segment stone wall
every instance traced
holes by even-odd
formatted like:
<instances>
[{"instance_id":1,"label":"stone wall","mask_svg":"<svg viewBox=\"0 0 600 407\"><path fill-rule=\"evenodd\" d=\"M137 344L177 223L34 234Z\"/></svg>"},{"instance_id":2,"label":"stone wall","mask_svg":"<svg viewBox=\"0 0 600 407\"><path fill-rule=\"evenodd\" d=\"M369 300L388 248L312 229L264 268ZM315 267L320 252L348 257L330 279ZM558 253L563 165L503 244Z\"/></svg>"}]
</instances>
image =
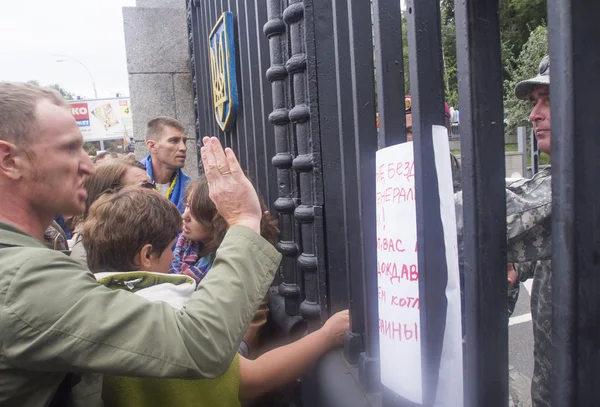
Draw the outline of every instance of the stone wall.
<instances>
[{"instance_id":1,"label":"stone wall","mask_svg":"<svg viewBox=\"0 0 600 407\"><path fill-rule=\"evenodd\" d=\"M142 158L148 153L145 144L145 128L147 121L157 116L167 116L175 118L184 124L186 135L189 139L185 172L190 175L197 175L198 171L194 122L195 122L189 61L185 0L138 0L135 7L123 7L123 14L129 85L133 116L134 137L137 157Z\"/></svg>"}]
</instances>

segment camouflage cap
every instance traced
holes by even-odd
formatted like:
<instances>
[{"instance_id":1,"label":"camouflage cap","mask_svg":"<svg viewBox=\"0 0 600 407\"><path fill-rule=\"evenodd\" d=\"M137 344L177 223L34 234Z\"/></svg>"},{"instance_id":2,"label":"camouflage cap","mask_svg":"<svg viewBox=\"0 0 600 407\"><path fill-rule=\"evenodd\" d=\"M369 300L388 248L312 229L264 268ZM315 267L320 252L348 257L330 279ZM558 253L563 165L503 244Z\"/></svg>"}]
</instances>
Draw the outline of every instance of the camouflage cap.
<instances>
[{"instance_id":1,"label":"camouflage cap","mask_svg":"<svg viewBox=\"0 0 600 407\"><path fill-rule=\"evenodd\" d=\"M550 64L549 57L545 56L541 61L539 65L539 74L534 77L520 82L516 85L515 92L516 97L520 99L528 99L529 96L534 87L538 85L550 85Z\"/></svg>"}]
</instances>

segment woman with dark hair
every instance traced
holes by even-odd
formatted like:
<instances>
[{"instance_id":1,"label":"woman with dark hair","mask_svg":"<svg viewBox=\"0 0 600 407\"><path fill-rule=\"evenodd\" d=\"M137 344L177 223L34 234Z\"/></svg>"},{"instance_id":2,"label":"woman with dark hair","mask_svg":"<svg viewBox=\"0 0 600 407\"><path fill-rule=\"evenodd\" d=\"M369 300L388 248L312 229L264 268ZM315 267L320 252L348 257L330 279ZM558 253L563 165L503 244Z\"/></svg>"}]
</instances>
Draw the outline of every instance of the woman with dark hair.
<instances>
[{"instance_id":1,"label":"woman with dark hair","mask_svg":"<svg viewBox=\"0 0 600 407\"><path fill-rule=\"evenodd\" d=\"M178 238L174 252L174 257L170 272L172 274L185 274L200 282L209 271L215 259L215 253L223 240L228 229L227 223L219 214L213 202L210 198L207 180L203 175L189 182L184 195L185 209L183 215L183 231ZM258 347L260 330L266 323L269 311L266 300L264 300L259 307L240 347L240 353L247 355ZM259 199L263 215L260 227L260 232L263 238L275 246L277 242L279 233L276 223L270 216L263 199L259 193Z\"/></svg>"}]
</instances>

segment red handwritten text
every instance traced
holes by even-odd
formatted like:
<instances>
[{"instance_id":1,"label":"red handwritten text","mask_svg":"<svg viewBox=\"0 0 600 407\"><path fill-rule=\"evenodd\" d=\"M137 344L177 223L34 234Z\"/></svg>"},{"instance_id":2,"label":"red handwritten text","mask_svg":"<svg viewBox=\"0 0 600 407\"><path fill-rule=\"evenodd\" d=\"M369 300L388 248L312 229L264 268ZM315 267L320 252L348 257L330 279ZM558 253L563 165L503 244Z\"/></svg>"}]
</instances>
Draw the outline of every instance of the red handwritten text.
<instances>
[{"instance_id":1,"label":"red handwritten text","mask_svg":"<svg viewBox=\"0 0 600 407\"><path fill-rule=\"evenodd\" d=\"M382 303L387 303L387 297L386 292L382 287L378 287L378 297L379 301L384 302Z\"/></svg>"},{"instance_id":2,"label":"red handwritten text","mask_svg":"<svg viewBox=\"0 0 600 407\"><path fill-rule=\"evenodd\" d=\"M392 203L397 204L403 202L414 201L415 199L414 188L409 188L389 187L384 190L380 192L377 192L377 204L382 205L386 203Z\"/></svg>"},{"instance_id":3,"label":"red handwritten text","mask_svg":"<svg viewBox=\"0 0 600 407\"><path fill-rule=\"evenodd\" d=\"M403 176L409 181L414 175L414 161L405 161L403 162L399 162L384 164L380 165L377 171L377 178L378 182L385 182L385 178L390 179Z\"/></svg>"},{"instance_id":4,"label":"red handwritten text","mask_svg":"<svg viewBox=\"0 0 600 407\"><path fill-rule=\"evenodd\" d=\"M388 277L392 286L395 280L399 283L401 279L413 282L418 280L418 275L417 266L414 264L408 265L404 264L399 268L395 262L378 262L377 268L378 276Z\"/></svg>"},{"instance_id":5,"label":"red handwritten text","mask_svg":"<svg viewBox=\"0 0 600 407\"><path fill-rule=\"evenodd\" d=\"M377 223L377 227L381 227L380 226L385 230L386 226L385 221L385 207L381 206L379 206L377 211L376 218Z\"/></svg>"},{"instance_id":6,"label":"red handwritten text","mask_svg":"<svg viewBox=\"0 0 600 407\"><path fill-rule=\"evenodd\" d=\"M391 304L395 306L406 308L420 309L420 302L419 298L411 297L404 297L392 296L391 299Z\"/></svg>"},{"instance_id":7,"label":"red handwritten text","mask_svg":"<svg viewBox=\"0 0 600 407\"><path fill-rule=\"evenodd\" d=\"M417 323L404 324L394 321L390 321L380 318L379 321L379 328L380 334L389 338L389 339L401 341L411 341L419 342L419 328Z\"/></svg>"},{"instance_id":8,"label":"red handwritten text","mask_svg":"<svg viewBox=\"0 0 600 407\"><path fill-rule=\"evenodd\" d=\"M377 249L382 251L391 252L403 252L407 251L403 248L403 244L401 239L384 238L377 238Z\"/></svg>"}]
</instances>

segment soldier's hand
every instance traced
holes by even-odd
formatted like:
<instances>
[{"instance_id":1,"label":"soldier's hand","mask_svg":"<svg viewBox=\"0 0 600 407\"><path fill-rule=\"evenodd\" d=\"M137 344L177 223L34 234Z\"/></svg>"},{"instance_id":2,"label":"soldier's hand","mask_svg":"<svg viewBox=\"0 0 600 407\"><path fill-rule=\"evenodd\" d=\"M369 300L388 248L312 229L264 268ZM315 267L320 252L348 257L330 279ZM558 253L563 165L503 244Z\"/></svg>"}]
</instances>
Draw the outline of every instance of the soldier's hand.
<instances>
[{"instance_id":1,"label":"soldier's hand","mask_svg":"<svg viewBox=\"0 0 600 407\"><path fill-rule=\"evenodd\" d=\"M204 145L201 149L201 156L209 188L209 196L214 203L219 213L225 220L229 226L243 225L260 234L260 222L263 215L256 191L243 172L235 155L231 149L227 148L224 151L217 137L206 137L202 140Z\"/></svg>"}]
</instances>

